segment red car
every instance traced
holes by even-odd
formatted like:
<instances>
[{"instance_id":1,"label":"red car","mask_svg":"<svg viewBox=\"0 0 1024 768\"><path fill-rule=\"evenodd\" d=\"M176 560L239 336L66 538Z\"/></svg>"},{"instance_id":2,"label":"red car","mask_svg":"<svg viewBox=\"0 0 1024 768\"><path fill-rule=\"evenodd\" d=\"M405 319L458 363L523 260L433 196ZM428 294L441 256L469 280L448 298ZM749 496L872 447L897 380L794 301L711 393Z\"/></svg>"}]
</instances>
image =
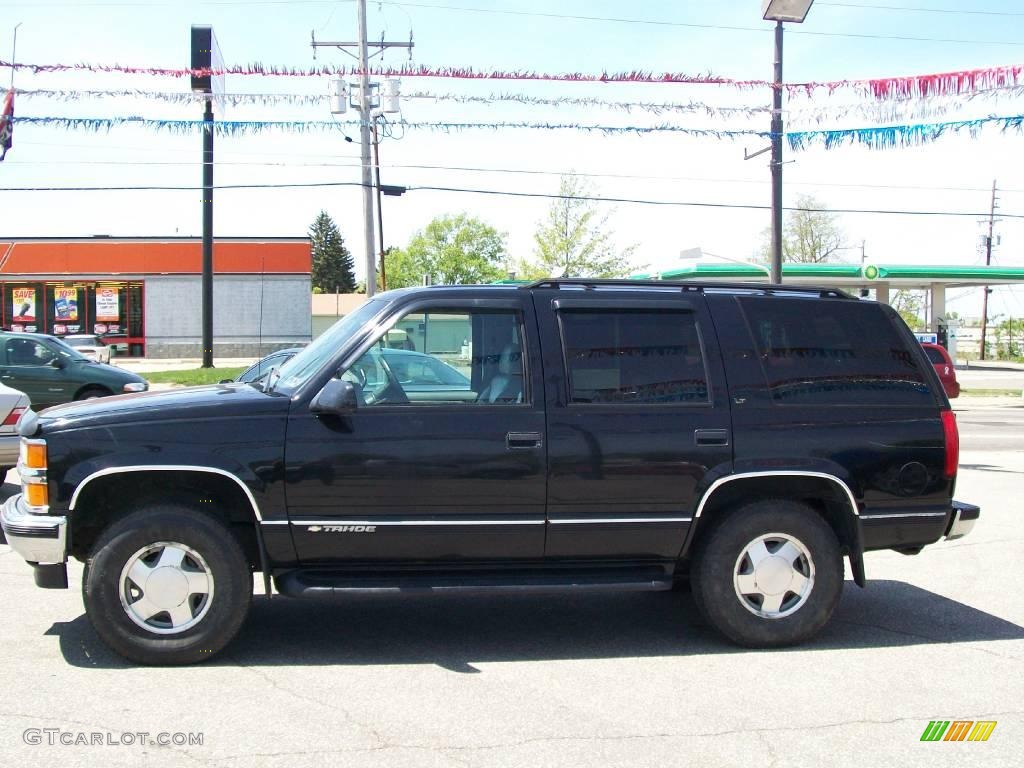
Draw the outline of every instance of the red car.
<instances>
[{"instance_id":1,"label":"red car","mask_svg":"<svg viewBox=\"0 0 1024 768\"><path fill-rule=\"evenodd\" d=\"M950 399L958 397L960 393L960 386L956 378L955 366L946 349L942 345L922 342L921 346L923 347L928 358L933 365L947 395Z\"/></svg>"}]
</instances>

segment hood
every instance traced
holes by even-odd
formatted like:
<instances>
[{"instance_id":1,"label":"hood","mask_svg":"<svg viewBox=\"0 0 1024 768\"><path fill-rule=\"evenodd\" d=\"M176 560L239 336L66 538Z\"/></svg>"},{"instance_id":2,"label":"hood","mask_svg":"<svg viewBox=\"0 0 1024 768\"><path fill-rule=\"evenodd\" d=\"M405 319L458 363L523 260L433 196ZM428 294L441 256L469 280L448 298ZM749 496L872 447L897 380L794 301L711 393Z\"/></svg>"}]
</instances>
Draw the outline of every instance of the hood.
<instances>
[{"instance_id":1,"label":"hood","mask_svg":"<svg viewBox=\"0 0 1024 768\"><path fill-rule=\"evenodd\" d=\"M214 416L221 418L234 416L251 417L286 411L290 401L286 396L265 393L247 384L230 383L112 396L57 405L40 411L37 419L23 419L19 425L21 434L28 436L41 427L45 432L86 427L169 420L192 421Z\"/></svg>"}]
</instances>

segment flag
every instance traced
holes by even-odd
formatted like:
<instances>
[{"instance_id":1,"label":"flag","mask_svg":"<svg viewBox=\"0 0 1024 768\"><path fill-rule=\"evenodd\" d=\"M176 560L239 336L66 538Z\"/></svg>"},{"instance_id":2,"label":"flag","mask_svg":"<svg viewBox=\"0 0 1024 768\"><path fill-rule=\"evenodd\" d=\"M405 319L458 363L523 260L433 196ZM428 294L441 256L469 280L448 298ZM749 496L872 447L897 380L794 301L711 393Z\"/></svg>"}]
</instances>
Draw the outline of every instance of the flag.
<instances>
[{"instance_id":1,"label":"flag","mask_svg":"<svg viewBox=\"0 0 1024 768\"><path fill-rule=\"evenodd\" d=\"M2 112L0 112L0 162L4 159L7 150L12 146L13 124L13 109L14 93L12 88L7 93L4 99Z\"/></svg>"}]
</instances>

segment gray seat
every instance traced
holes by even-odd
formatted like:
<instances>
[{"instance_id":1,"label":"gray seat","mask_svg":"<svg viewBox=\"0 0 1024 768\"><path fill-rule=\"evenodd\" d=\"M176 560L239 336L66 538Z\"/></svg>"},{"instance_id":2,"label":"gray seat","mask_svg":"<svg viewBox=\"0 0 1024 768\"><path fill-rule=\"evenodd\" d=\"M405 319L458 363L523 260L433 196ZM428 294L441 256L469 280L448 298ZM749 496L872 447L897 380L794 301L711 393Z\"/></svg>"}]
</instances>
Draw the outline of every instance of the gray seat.
<instances>
[{"instance_id":1,"label":"gray seat","mask_svg":"<svg viewBox=\"0 0 1024 768\"><path fill-rule=\"evenodd\" d=\"M498 362L498 371L477 398L477 402L492 403L521 403L523 399L522 355L518 345L508 344L503 349Z\"/></svg>"}]
</instances>

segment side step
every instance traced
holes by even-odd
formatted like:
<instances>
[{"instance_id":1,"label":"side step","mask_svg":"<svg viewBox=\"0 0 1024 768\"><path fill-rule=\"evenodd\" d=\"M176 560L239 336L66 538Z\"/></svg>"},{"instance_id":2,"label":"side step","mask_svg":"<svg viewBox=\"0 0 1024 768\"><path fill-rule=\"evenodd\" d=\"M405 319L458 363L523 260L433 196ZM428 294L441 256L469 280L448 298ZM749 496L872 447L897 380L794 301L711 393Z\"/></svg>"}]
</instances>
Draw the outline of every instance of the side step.
<instances>
[{"instance_id":1,"label":"side step","mask_svg":"<svg viewBox=\"0 0 1024 768\"><path fill-rule=\"evenodd\" d=\"M428 571L379 573L302 569L288 571L274 576L275 587L279 593L293 597L315 598L363 594L515 593L532 593L568 590L589 591L650 591L671 590L673 582L671 575L667 575L664 568L648 567L626 569L610 568L583 570L561 570L432 572Z\"/></svg>"}]
</instances>

